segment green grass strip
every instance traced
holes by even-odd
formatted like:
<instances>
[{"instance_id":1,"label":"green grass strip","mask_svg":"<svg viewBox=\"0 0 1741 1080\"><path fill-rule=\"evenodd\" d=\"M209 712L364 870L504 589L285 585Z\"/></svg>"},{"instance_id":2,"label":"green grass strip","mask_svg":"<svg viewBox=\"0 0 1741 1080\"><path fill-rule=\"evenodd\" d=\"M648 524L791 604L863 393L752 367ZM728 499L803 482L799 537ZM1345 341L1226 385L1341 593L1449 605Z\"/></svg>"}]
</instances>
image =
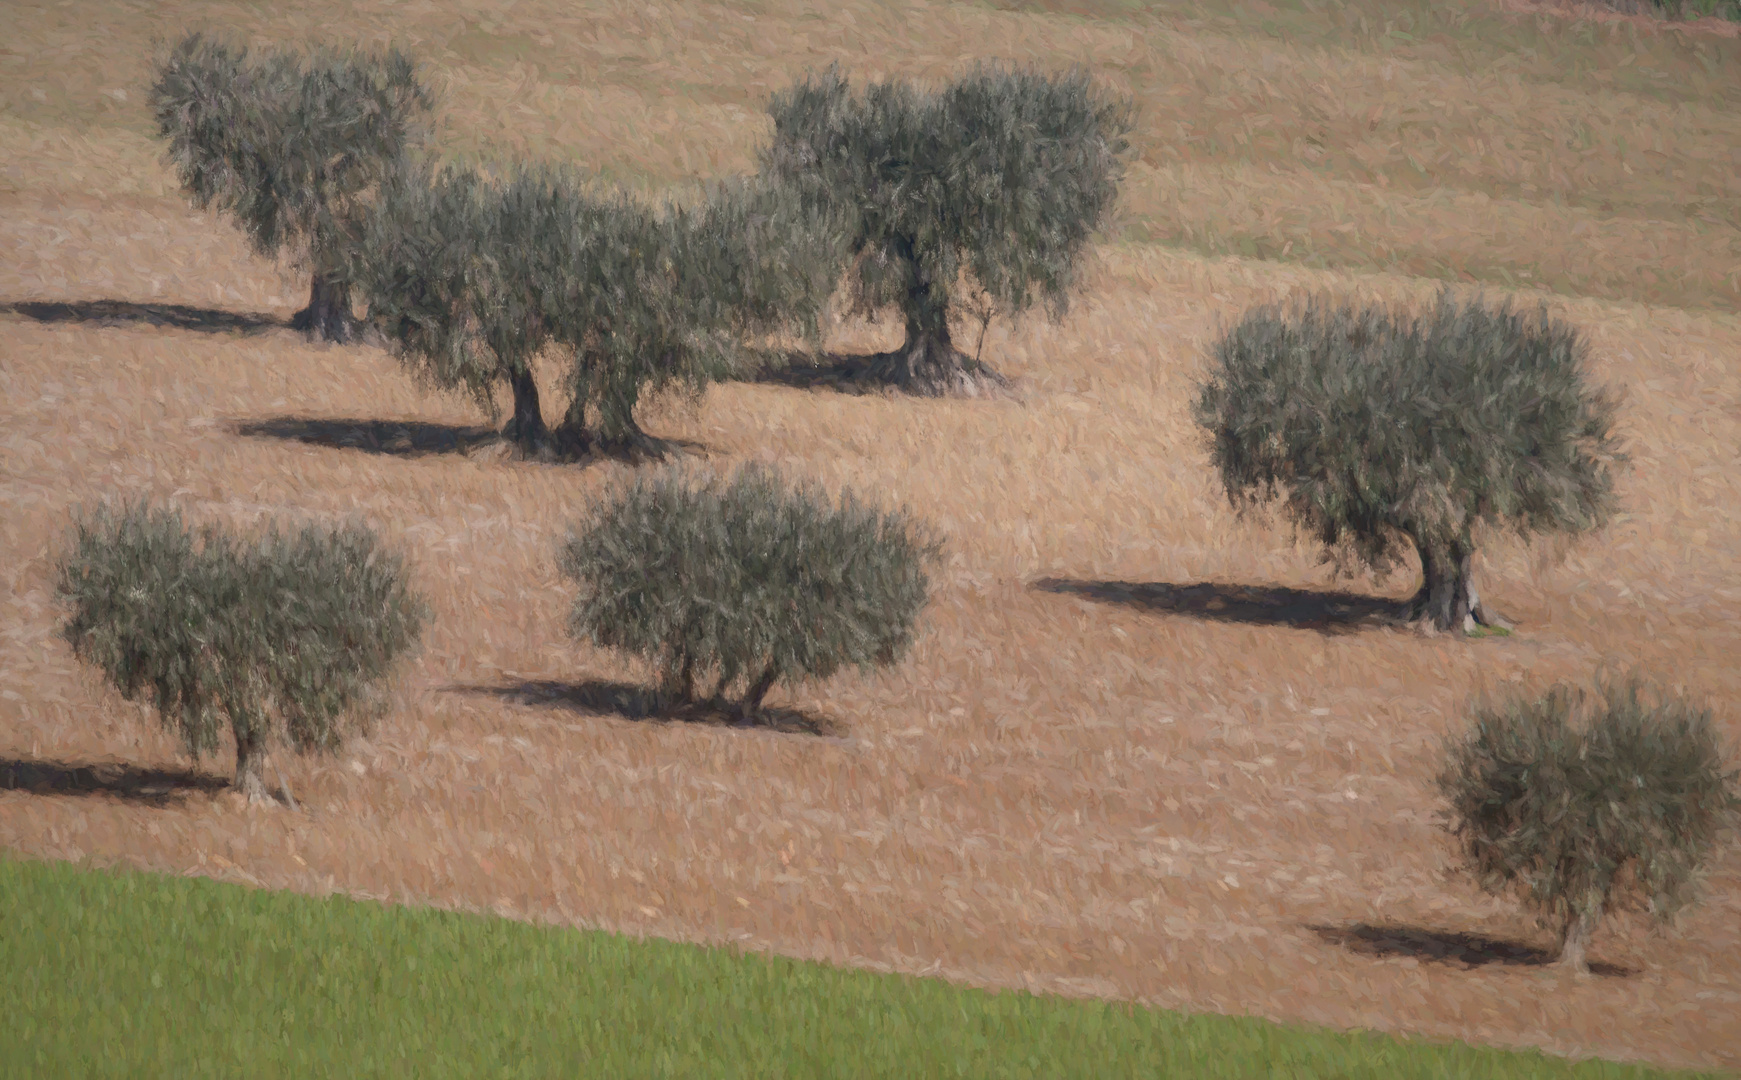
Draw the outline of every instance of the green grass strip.
<instances>
[{"instance_id":1,"label":"green grass strip","mask_svg":"<svg viewBox=\"0 0 1741 1080\"><path fill-rule=\"evenodd\" d=\"M0 1073L41 1077L482 1077L1078 1077L1375 1078L1642 1077L1668 1074L1602 1062L1570 1063L1541 1055L1292 1028L1250 1019L1176 1014L1118 1004L978 991L935 980L879 975L810 963L595 932L547 929L498 918L252 889L205 880L0 858Z\"/></svg>"}]
</instances>

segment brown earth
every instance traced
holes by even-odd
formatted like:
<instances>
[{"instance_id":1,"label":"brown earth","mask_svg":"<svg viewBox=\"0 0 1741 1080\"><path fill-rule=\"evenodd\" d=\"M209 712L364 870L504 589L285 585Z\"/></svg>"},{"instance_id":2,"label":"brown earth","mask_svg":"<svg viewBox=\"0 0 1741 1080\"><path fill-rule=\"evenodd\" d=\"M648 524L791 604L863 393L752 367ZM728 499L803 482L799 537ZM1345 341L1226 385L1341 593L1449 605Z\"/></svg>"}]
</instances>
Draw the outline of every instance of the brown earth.
<instances>
[{"instance_id":1,"label":"brown earth","mask_svg":"<svg viewBox=\"0 0 1741 1080\"><path fill-rule=\"evenodd\" d=\"M1420 302L1436 282L1117 245L1103 249L1081 300L1063 325L993 323L984 354L1023 385L1020 401L920 401L755 385L714 387L699 407L650 413L654 433L693 441L716 467L753 459L910 506L948 534L951 548L915 653L896 670L770 695L784 722L757 731L638 718L632 692L647 673L566 640L554 549L585 501L629 471L506 462L478 437L486 418L460 401L423 395L382 351L309 345L282 325L303 296L297 281L249 257L234 231L184 209L142 135L70 120L0 118L0 149L34 148L0 169L0 849L22 853L498 912L1008 986L1670 1064L1741 1068L1741 849L1731 841L1712 867L1703 902L1668 932L1620 918L1597 936L1598 978L1568 981L1541 963L1551 938L1453 873L1431 783L1441 743L1479 693L1526 691L1634 666L1712 701L1731 745L1741 745L1741 319L1706 306L1545 297L1590 336L1596 375L1624 390L1625 515L1589 540L1533 548L1495 539L1481 556L1482 592L1520 627L1511 639L1429 638L1375 624L1376 598L1407 596L1414 580L1334 582L1277 522L1235 519L1215 490L1188 407L1207 341L1248 305L1309 287ZM192 767L146 713L103 689L56 638L50 567L74 508L114 495L150 495L242 527L271 514L362 517L408 551L437 619L382 725L336 758L282 760L300 810L242 807L226 789L227 757ZM867 353L891 346L892 327L841 326L830 348ZM998 16L999 34L1035 33L1021 16ZM81 93L113 85L94 67ZM961 9L919 9L945 26Z\"/></svg>"}]
</instances>

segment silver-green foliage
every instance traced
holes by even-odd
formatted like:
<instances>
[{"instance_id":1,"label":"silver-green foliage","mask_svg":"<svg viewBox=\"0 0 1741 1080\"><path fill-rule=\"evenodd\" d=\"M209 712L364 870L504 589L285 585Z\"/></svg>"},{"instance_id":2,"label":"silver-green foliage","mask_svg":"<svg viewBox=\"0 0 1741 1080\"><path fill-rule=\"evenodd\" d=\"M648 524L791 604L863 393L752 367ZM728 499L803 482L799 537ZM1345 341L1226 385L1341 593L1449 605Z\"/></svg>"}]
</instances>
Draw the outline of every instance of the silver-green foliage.
<instances>
[{"instance_id":1,"label":"silver-green foliage","mask_svg":"<svg viewBox=\"0 0 1741 1080\"><path fill-rule=\"evenodd\" d=\"M1614 508L1612 464L1620 458L1613 438L1614 400L1587 380L1585 345L1574 328L1548 314L1455 299L1447 289L1428 313L1417 319L1378 305L1358 306L1315 295L1291 310L1272 304L1251 310L1217 340L1195 409L1196 420L1212 437L1212 461L1231 500L1244 506L1280 495L1297 523L1324 544L1331 558L1388 571L1411 545L1421 556L1429 577L1465 570L1476 524L1528 534L1588 531L1607 521Z\"/></svg>"},{"instance_id":2,"label":"silver-green foliage","mask_svg":"<svg viewBox=\"0 0 1741 1080\"><path fill-rule=\"evenodd\" d=\"M1056 76L1030 69L981 65L938 90L923 89L905 81L883 81L855 91L834 67L772 97L774 138L764 157L763 172L797 184L846 214L856 306L867 313L894 306L906 317L914 333L946 333L950 300L964 270L999 307L1014 314L1042 300L1061 315L1073 286L1081 255L1092 233L1106 223L1116 198L1132 115L1129 101L1101 99L1081 70Z\"/></svg>"},{"instance_id":3,"label":"silver-green foliage","mask_svg":"<svg viewBox=\"0 0 1741 1080\"><path fill-rule=\"evenodd\" d=\"M677 469L638 477L622 492L593 506L588 518L572 532L561 553L561 569L581 586L570 617L571 633L596 645L630 651L657 664L667 687L680 701L692 697L695 678L717 671L720 691L747 678L744 709L752 713L774 681L827 677L846 664L869 668L898 662L913 640L915 621L929 594L926 567L941 550L905 512L884 513L844 492L837 506L823 491L807 486L788 487L773 471L748 465L729 478L710 477L697 484Z\"/></svg>"},{"instance_id":4,"label":"silver-green foliage","mask_svg":"<svg viewBox=\"0 0 1741 1080\"><path fill-rule=\"evenodd\" d=\"M639 436L633 412L643 396L667 390L697 391L741 365L746 338L787 329L815 335L818 316L830 293L836 235L817 214L775 186L741 181L712 185L697 206L648 207L618 193L598 193L571 169L523 164L493 175L468 166L408 169L391 185L363 233L353 272L372 315L413 365L443 387L463 387L493 408L493 388L504 380L514 387L522 436L542 430L529 365L547 347L566 361L570 401L564 426L571 442L623 443Z\"/></svg>"},{"instance_id":5,"label":"silver-green foliage","mask_svg":"<svg viewBox=\"0 0 1741 1080\"><path fill-rule=\"evenodd\" d=\"M560 177L521 172L502 179L462 165L436 169L414 162L395 175L364 224L348 272L375 323L386 332L410 366L442 388L463 388L493 412L495 386L529 370L532 360L551 340L542 297L552 273L567 273L565 241L574 231L583 208L578 199L565 199Z\"/></svg>"},{"instance_id":6,"label":"silver-green foliage","mask_svg":"<svg viewBox=\"0 0 1741 1080\"><path fill-rule=\"evenodd\" d=\"M1655 701L1635 679L1606 687L1599 700L1561 685L1535 700L1513 700L1479 710L1469 731L1452 739L1438 784L1449 805L1449 822L1472 871L1487 890L1497 893L1515 889L1549 922L1568 935L1581 926L1577 947L1608 910L1636 903L1666 921L1693 898L1697 871L1710 853L1721 828L1738 805L1732 772L1727 773L1709 711L1679 699Z\"/></svg>"},{"instance_id":7,"label":"silver-green foliage","mask_svg":"<svg viewBox=\"0 0 1741 1080\"><path fill-rule=\"evenodd\" d=\"M377 687L396 659L415 644L427 616L423 603L408 590L400 556L382 548L372 531L357 526L281 529L273 524L256 538L242 539L209 525L190 530L178 511L138 504L115 508L105 503L76 524L70 548L59 563L57 595L68 611L61 633L79 658L100 670L128 699L144 699L195 756L215 748L224 725L237 737L239 783L257 782L258 752L280 737L303 752L337 747L350 723L364 724L379 704Z\"/></svg>"},{"instance_id":8,"label":"silver-green foliage","mask_svg":"<svg viewBox=\"0 0 1741 1080\"><path fill-rule=\"evenodd\" d=\"M404 154L422 138L422 123L433 102L410 57L396 48L379 51L317 48L305 55L289 50L249 51L193 32L177 41L158 65L149 98L161 136L169 141L169 157L186 191L200 208L214 206L233 217L263 256L274 256L287 245L299 246L319 275L332 269L363 198L380 185Z\"/></svg>"}]
</instances>

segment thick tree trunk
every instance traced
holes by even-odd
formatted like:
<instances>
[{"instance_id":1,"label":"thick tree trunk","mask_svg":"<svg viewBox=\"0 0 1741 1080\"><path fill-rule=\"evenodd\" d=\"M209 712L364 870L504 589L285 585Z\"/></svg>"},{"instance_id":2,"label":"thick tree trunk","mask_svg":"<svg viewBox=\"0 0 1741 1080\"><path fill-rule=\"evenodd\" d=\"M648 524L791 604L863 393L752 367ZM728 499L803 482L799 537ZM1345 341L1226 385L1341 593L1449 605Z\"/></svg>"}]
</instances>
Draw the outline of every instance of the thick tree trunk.
<instances>
[{"instance_id":1,"label":"thick tree trunk","mask_svg":"<svg viewBox=\"0 0 1741 1080\"><path fill-rule=\"evenodd\" d=\"M293 329L307 333L316 339L339 343L350 343L358 337L358 325L352 310L350 285L345 282L337 282L317 273L312 276L308 306L294 314L290 324Z\"/></svg>"},{"instance_id":2,"label":"thick tree trunk","mask_svg":"<svg viewBox=\"0 0 1741 1080\"><path fill-rule=\"evenodd\" d=\"M661 690L663 695L673 704L684 705L694 701L694 657L685 656L677 671L668 672Z\"/></svg>"},{"instance_id":3,"label":"thick tree trunk","mask_svg":"<svg viewBox=\"0 0 1741 1080\"><path fill-rule=\"evenodd\" d=\"M675 448L672 443L649 435L639 425L634 415L638 400L638 386L626 383L606 393L597 403L598 421L593 443L604 453L629 461L657 461L665 459Z\"/></svg>"},{"instance_id":4,"label":"thick tree trunk","mask_svg":"<svg viewBox=\"0 0 1741 1080\"><path fill-rule=\"evenodd\" d=\"M261 774L265 750L263 737L256 735L248 735L238 731L236 735L236 769L233 788L246 797L250 804L270 800Z\"/></svg>"},{"instance_id":5,"label":"thick tree trunk","mask_svg":"<svg viewBox=\"0 0 1741 1080\"><path fill-rule=\"evenodd\" d=\"M763 699L777 677L777 670L771 664L747 691L740 705L739 711L740 719L745 722L753 721L759 714Z\"/></svg>"},{"instance_id":6,"label":"thick tree trunk","mask_svg":"<svg viewBox=\"0 0 1741 1080\"><path fill-rule=\"evenodd\" d=\"M905 319L905 339L898 350L872 356L859 377L893 386L919 396L977 395L1006 388L1009 382L978 360L955 348L949 328L949 283L936 283L917 256L917 242L908 239L897 241L890 254L907 265L907 292L900 305Z\"/></svg>"},{"instance_id":7,"label":"thick tree trunk","mask_svg":"<svg viewBox=\"0 0 1741 1080\"><path fill-rule=\"evenodd\" d=\"M577 394L565 413L564 417L552 434L556 452L565 458L574 459L585 455L591 447L592 439L585 423L585 398Z\"/></svg>"},{"instance_id":8,"label":"thick tree trunk","mask_svg":"<svg viewBox=\"0 0 1741 1080\"><path fill-rule=\"evenodd\" d=\"M1572 913L1562 928L1560 951L1557 964L1565 970L1580 976L1589 974L1588 949L1597 921L1596 916L1577 913Z\"/></svg>"},{"instance_id":9,"label":"thick tree trunk","mask_svg":"<svg viewBox=\"0 0 1741 1080\"><path fill-rule=\"evenodd\" d=\"M514 398L514 415L503 431L503 437L513 443L524 456L534 456L549 451L550 436L542 416L537 386L529 367L510 372L509 382Z\"/></svg>"},{"instance_id":10,"label":"thick tree trunk","mask_svg":"<svg viewBox=\"0 0 1741 1080\"><path fill-rule=\"evenodd\" d=\"M1008 386L1007 380L988 367L955 348L949 328L947 302L934 295L929 286L922 283L910 290L905 317L905 340L898 350L878 356L873 360L873 371L883 380L907 392L924 396L943 396L956 394L971 396Z\"/></svg>"},{"instance_id":11,"label":"thick tree trunk","mask_svg":"<svg viewBox=\"0 0 1741 1080\"><path fill-rule=\"evenodd\" d=\"M1476 625L1501 626L1505 623L1481 601L1472 574L1473 546L1467 539L1451 543L1427 543L1416 540L1423 573L1422 585L1409 604L1409 621L1428 619L1435 630L1465 633Z\"/></svg>"}]
</instances>

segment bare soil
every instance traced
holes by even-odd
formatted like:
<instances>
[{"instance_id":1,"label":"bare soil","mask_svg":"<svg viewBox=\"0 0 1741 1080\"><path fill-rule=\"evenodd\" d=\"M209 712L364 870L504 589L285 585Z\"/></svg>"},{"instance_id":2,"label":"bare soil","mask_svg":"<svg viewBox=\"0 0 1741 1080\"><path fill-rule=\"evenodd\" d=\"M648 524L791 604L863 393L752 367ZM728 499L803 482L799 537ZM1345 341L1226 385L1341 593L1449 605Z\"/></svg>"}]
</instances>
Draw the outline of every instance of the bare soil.
<instances>
[{"instance_id":1,"label":"bare soil","mask_svg":"<svg viewBox=\"0 0 1741 1080\"><path fill-rule=\"evenodd\" d=\"M1513 637L1426 637L1386 622L1415 579L1337 581L1277 521L1235 518L1218 493L1187 411L1210 339L1248 306L1310 288L1425 303L1437 281L1115 245L1104 249L1067 321L991 324L983 356L1022 388L1011 398L926 400L758 382L714 387L698 407L649 412L648 430L722 466L753 460L914 508L950 537L917 651L896 670L770 694L771 722L756 728L648 715L645 671L566 640L556 548L582 504L632 467L514 462L467 402L425 394L377 347L314 345L288 327L307 282L249 258L239 234L184 207L138 124L139 79L97 63L106 34L142 34L139 12L118 5L101 27L35 14L31 57L0 78L0 310L0 850L477 910L1038 990L1668 1064L1741 1068L1741 844L1723 848L1697 907L1668 932L1620 917L1596 935L1597 978L1569 981L1543 964L1553 937L1453 873L1432 784L1442 742L1480 694L1523 692L1632 667L1710 700L1732 747L1741 743L1741 320L1718 305L1541 296L1590 336L1595 374L1623 390L1624 515L1598 536L1532 547L1493 537L1476 560L1482 594L1518 626ZM74 508L117 496L150 496L243 528L271 515L363 518L407 550L437 618L383 722L336 758L280 758L299 809L243 806L228 788L229 757L190 763L144 710L104 689L57 638L50 572ZM708 169L740 168L752 133L703 96L562 82L562 37L545 68L517 58L452 69L452 111L542 147L641 146L656 174L720 133L673 117L706 116L730 137ZM681 39L758 57L751 89L782 83L788 58L852 37L888 48L911 27L862 4L847 31L771 7L760 25L708 8L699 27L601 7L585 49ZM1372 182L1338 202L1313 201L1320 175L1225 167L1294 212L1377 225L1455 262L1465 211L1496 227L1551 203L1453 203ZM1571 233L1544 218L1533 253L1604 290L1603 268L1661 249L1663 274L1638 288L1716 296L1733 230L1688 239L1617 214L1610 233ZM971 39L1022 56L1060 40L1034 17L919 6L914 13L943 52ZM1488 93L1570 129L1557 97L1447 82L1438 90L1470 108ZM1389 83L1388 66L1287 53L1300 78ZM1244 67L1238 41L1180 35L1197 80ZM862 358L897 345L898 327L840 325L829 352ZM1687 106L1657 125L1671 154L1697 142L1682 126L1733 122ZM1085 28L1084 55L1137 55L1141 32ZM1598 155L1577 161L1583 183L1645 184ZM1140 209L1154 177L1209 168L1188 159L1139 169L1131 193ZM373 34L411 17L371 8L354 18ZM437 12L420 23L461 51ZM665 77L706 58L675 51Z\"/></svg>"}]
</instances>

